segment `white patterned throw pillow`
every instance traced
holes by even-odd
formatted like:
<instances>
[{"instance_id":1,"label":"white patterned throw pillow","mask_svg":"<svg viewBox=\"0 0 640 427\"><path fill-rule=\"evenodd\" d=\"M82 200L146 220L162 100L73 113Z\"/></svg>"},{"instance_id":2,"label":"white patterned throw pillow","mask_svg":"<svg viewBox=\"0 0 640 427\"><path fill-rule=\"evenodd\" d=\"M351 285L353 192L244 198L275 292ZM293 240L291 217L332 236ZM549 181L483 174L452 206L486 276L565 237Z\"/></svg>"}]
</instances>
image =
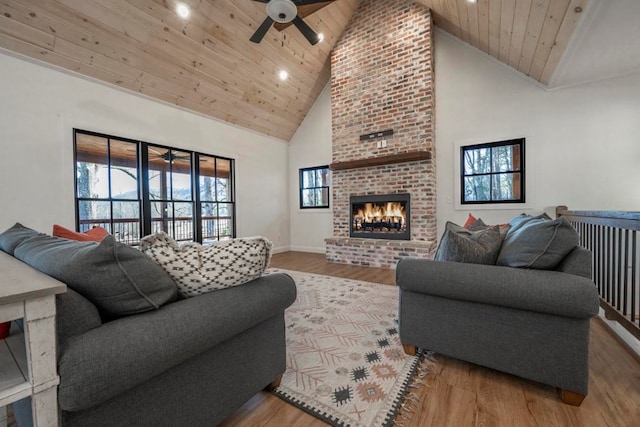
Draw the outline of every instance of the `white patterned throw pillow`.
<instances>
[{"instance_id":1,"label":"white patterned throw pillow","mask_svg":"<svg viewBox=\"0 0 640 427\"><path fill-rule=\"evenodd\" d=\"M205 246L193 242L180 245L163 231L143 238L140 243L140 249L164 268L177 284L180 294L185 297L191 297L215 290L227 288L242 284L260 277L268 266L270 261L272 244L269 240L263 237L256 237L240 238L219 242L211 246Z\"/></svg>"}]
</instances>

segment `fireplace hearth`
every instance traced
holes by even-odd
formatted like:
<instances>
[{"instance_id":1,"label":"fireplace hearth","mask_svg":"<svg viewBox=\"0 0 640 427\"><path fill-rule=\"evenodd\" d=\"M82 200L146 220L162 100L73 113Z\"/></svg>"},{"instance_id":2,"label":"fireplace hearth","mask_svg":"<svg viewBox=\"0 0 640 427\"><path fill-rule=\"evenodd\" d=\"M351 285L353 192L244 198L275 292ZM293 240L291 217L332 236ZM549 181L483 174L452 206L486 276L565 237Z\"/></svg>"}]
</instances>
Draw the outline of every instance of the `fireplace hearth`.
<instances>
[{"instance_id":1,"label":"fireplace hearth","mask_svg":"<svg viewBox=\"0 0 640 427\"><path fill-rule=\"evenodd\" d=\"M410 195L406 192L397 194L354 196L350 196L350 237L395 240L410 240Z\"/></svg>"}]
</instances>

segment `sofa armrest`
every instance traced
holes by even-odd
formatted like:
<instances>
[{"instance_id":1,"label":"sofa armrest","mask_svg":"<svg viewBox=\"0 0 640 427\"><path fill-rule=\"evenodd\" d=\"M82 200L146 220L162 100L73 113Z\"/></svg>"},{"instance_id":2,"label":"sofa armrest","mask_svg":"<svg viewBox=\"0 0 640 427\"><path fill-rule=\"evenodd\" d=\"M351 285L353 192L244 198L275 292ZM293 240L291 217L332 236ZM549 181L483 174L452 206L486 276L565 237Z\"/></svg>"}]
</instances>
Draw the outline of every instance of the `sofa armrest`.
<instances>
[{"instance_id":1,"label":"sofa armrest","mask_svg":"<svg viewBox=\"0 0 640 427\"><path fill-rule=\"evenodd\" d=\"M504 307L576 318L590 318L598 313L599 299L595 284L587 278L556 271L525 269L487 265L447 262L422 259L402 259L397 265L396 282L402 290L446 298Z\"/></svg>"},{"instance_id":2,"label":"sofa armrest","mask_svg":"<svg viewBox=\"0 0 640 427\"><path fill-rule=\"evenodd\" d=\"M101 403L189 359L274 316L283 316L284 310L295 301L296 289L293 279L284 273L274 273L266 275L246 284L174 302L154 311L124 317L104 324L81 335L71 338L61 347L58 366L60 376L59 399L61 409L67 411L78 411Z\"/></svg>"}]
</instances>

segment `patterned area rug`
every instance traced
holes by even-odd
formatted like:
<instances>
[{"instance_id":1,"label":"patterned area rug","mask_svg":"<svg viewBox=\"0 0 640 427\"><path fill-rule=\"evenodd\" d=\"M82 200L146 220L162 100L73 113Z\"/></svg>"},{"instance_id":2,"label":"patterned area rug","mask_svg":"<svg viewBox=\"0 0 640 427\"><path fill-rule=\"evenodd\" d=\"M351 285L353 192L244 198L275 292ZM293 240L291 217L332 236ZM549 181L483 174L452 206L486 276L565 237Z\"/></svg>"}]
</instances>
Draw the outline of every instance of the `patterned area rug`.
<instances>
[{"instance_id":1,"label":"patterned area rug","mask_svg":"<svg viewBox=\"0 0 640 427\"><path fill-rule=\"evenodd\" d=\"M290 274L295 280L298 292L297 300L285 313L287 332L287 368L280 386L273 392L278 396L328 423L338 426L360 426L367 427L392 425L420 363L421 356L407 356L404 352L398 335L398 287L279 269L270 269Z\"/></svg>"}]
</instances>

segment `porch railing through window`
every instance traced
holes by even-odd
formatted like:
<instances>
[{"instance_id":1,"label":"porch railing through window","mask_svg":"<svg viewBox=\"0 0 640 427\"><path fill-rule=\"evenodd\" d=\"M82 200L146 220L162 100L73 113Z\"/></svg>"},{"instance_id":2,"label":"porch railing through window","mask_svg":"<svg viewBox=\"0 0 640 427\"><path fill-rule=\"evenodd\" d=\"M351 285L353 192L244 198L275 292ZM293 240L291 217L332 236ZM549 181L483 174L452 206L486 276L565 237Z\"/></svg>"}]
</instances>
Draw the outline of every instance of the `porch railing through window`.
<instances>
[{"instance_id":1,"label":"porch railing through window","mask_svg":"<svg viewBox=\"0 0 640 427\"><path fill-rule=\"evenodd\" d=\"M640 339L640 261L639 257L640 241L640 212L598 211L573 211L565 210L560 207L558 214L567 219L580 234L580 245L592 251L592 275L600 296L600 304L608 319L615 320L637 338Z\"/></svg>"},{"instance_id":2,"label":"porch railing through window","mask_svg":"<svg viewBox=\"0 0 640 427\"><path fill-rule=\"evenodd\" d=\"M80 220L80 231L84 232L96 226L100 226L110 231L118 242L130 245L137 245L140 239L141 234L140 229L140 223L138 218L113 219L113 229L111 229L111 222L104 220ZM202 216L202 229L203 243L221 240L231 239L233 231L231 216L222 216L210 217ZM178 241L192 241L194 236L193 231L193 218L175 218L172 220L168 220L160 218L152 220L152 228L153 232L161 231L164 223L171 230L175 230L175 234L174 239Z\"/></svg>"}]
</instances>

